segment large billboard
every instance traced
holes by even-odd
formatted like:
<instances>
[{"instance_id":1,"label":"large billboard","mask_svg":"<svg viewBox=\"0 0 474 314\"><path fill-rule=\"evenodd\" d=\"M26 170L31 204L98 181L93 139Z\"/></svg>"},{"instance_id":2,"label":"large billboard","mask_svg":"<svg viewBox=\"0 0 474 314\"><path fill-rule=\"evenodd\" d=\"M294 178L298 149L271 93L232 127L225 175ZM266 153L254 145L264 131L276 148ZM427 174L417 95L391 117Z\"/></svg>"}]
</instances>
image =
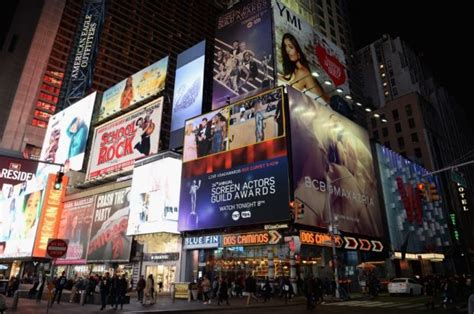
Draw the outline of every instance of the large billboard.
<instances>
[{"instance_id":1,"label":"large billboard","mask_svg":"<svg viewBox=\"0 0 474 314\"><path fill-rule=\"evenodd\" d=\"M382 188L392 251L400 251L405 241L407 241L407 252L414 253L432 252L436 251L442 252L444 247L450 245L447 211L442 198L431 200L428 192L426 197L422 197L417 189L419 184L423 184L422 189L429 190L429 185L434 185L441 196L441 182L437 176L429 175L429 171L419 165L404 158L400 155L381 145L377 144L376 149Z\"/></svg>"},{"instance_id":2,"label":"large billboard","mask_svg":"<svg viewBox=\"0 0 474 314\"><path fill-rule=\"evenodd\" d=\"M288 84L301 91L305 91L322 103L330 102L332 108L341 106L341 102L345 102L342 97L335 95L331 98L331 92L338 88L342 89L342 94L350 94L349 85L344 54L342 50L295 13L278 0L274 0L273 8L275 35L276 67L278 80L278 84ZM326 81L332 82L330 86L322 82Z\"/></svg>"},{"instance_id":3,"label":"large billboard","mask_svg":"<svg viewBox=\"0 0 474 314\"><path fill-rule=\"evenodd\" d=\"M183 147L184 122L188 119L194 117L202 113L203 92L204 79L205 57L206 42L203 41L177 55L177 67L175 79L170 135L170 148Z\"/></svg>"},{"instance_id":4,"label":"large billboard","mask_svg":"<svg viewBox=\"0 0 474 314\"><path fill-rule=\"evenodd\" d=\"M378 237L382 235L382 223L377 191L377 184L368 134L366 130L350 120L340 115L329 108L321 105L312 98L288 86L292 150L294 197L305 205L305 214L303 219L296 219L297 223L327 228L331 210L341 231Z\"/></svg>"},{"instance_id":5,"label":"large billboard","mask_svg":"<svg viewBox=\"0 0 474 314\"><path fill-rule=\"evenodd\" d=\"M226 105L232 100L236 101L237 97L249 93L255 94L263 88L274 87L273 57L271 13L270 0L247 0L234 6L218 18L218 23L216 32L213 71L213 87L212 108L216 109Z\"/></svg>"},{"instance_id":6,"label":"large billboard","mask_svg":"<svg viewBox=\"0 0 474 314\"><path fill-rule=\"evenodd\" d=\"M64 202L64 206L61 218L57 237L61 239L69 239L68 249L65 257L56 260L56 264L85 264L87 256L87 247L91 231L93 214L96 197L94 196L87 197Z\"/></svg>"},{"instance_id":7,"label":"large billboard","mask_svg":"<svg viewBox=\"0 0 474 314\"><path fill-rule=\"evenodd\" d=\"M128 223L130 195L130 188L124 188L108 192L97 195L96 201L93 214L91 235L88 246L87 259L88 262L95 262L112 261L116 262L125 261L129 261L130 255L132 238L126 235Z\"/></svg>"},{"instance_id":8,"label":"large billboard","mask_svg":"<svg viewBox=\"0 0 474 314\"><path fill-rule=\"evenodd\" d=\"M169 157L150 162L144 161L143 165L135 167L133 171L133 178L131 190L130 211L127 235L134 235L161 232L178 233L177 227L179 202L179 193L181 178L181 160Z\"/></svg>"},{"instance_id":9,"label":"large billboard","mask_svg":"<svg viewBox=\"0 0 474 314\"><path fill-rule=\"evenodd\" d=\"M261 94L190 120L186 121L186 131L184 147L178 230L183 231L252 224L265 222L289 220L288 169L285 129L283 89L279 88Z\"/></svg>"},{"instance_id":10,"label":"large billboard","mask_svg":"<svg viewBox=\"0 0 474 314\"><path fill-rule=\"evenodd\" d=\"M97 127L94 132L94 136L91 151L87 176L87 180L132 170L135 160L139 158L155 154L158 152L160 138L160 134L163 105L163 96L148 104Z\"/></svg>"},{"instance_id":11,"label":"large billboard","mask_svg":"<svg viewBox=\"0 0 474 314\"><path fill-rule=\"evenodd\" d=\"M43 161L65 165L65 171L72 170L78 171L82 170L86 146L88 140L91 121L93 111L97 93L95 92L71 106L51 117L46 132L41 153L40 160ZM37 174L41 181L45 183L47 174L58 171L57 167L42 163L39 163Z\"/></svg>"},{"instance_id":12,"label":"large billboard","mask_svg":"<svg viewBox=\"0 0 474 314\"><path fill-rule=\"evenodd\" d=\"M146 100L156 95L164 89L166 81L168 62L168 57L166 57L132 75L113 86L104 92L102 99L98 120L100 121L135 104Z\"/></svg>"},{"instance_id":13,"label":"large billboard","mask_svg":"<svg viewBox=\"0 0 474 314\"><path fill-rule=\"evenodd\" d=\"M25 182L33 179L37 169L38 165L38 161L21 159L5 156L0 156L0 198L3 196L5 199L13 197L13 190L14 186L22 182Z\"/></svg>"}]
</instances>

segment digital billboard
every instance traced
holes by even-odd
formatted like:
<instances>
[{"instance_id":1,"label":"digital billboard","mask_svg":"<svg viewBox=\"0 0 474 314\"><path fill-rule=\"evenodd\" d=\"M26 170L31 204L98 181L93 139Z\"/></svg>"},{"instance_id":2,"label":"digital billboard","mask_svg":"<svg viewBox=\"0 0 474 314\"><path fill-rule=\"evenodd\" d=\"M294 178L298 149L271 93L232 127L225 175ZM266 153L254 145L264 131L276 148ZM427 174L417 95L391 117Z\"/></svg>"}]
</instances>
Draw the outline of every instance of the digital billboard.
<instances>
[{"instance_id":1,"label":"digital billboard","mask_svg":"<svg viewBox=\"0 0 474 314\"><path fill-rule=\"evenodd\" d=\"M177 56L177 67L174 88L170 135L170 148L183 147L184 124L186 120L201 114L202 110L204 77L205 57L206 42L202 41L196 45L184 51Z\"/></svg>"},{"instance_id":2,"label":"digital billboard","mask_svg":"<svg viewBox=\"0 0 474 314\"><path fill-rule=\"evenodd\" d=\"M15 185L24 182L31 180L34 178L38 165L38 161L30 160L19 159L11 157L5 156L0 156L0 199L2 196L6 199L12 197L13 193L13 189Z\"/></svg>"},{"instance_id":3,"label":"digital billboard","mask_svg":"<svg viewBox=\"0 0 474 314\"><path fill-rule=\"evenodd\" d=\"M368 134L366 130L350 120L340 115L326 106L322 106L312 98L288 86L292 151L294 196L305 205L305 214L303 219L296 219L297 223L327 228L331 209L338 222L338 227L341 231L372 236L382 236L382 223L377 191L377 184Z\"/></svg>"},{"instance_id":4,"label":"digital billboard","mask_svg":"<svg viewBox=\"0 0 474 314\"><path fill-rule=\"evenodd\" d=\"M450 240L446 205L441 197L441 182L437 176L430 175L428 170L381 145L376 144L377 156L386 214L391 246L392 251L400 251L405 241L407 241L407 252L414 253L432 252L436 251L442 252L444 247L450 245ZM438 193L436 198L428 193L429 185L434 185ZM421 189L426 191L421 193L417 190L422 183Z\"/></svg>"},{"instance_id":5,"label":"digital billboard","mask_svg":"<svg viewBox=\"0 0 474 314\"><path fill-rule=\"evenodd\" d=\"M234 6L219 17L216 31L213 70L213 87L212 108L216 109L226 105L231 100L236 101L242 95L250 93L248 96L255 94L264 88L274 87L274 81L272 34L271 9L269 0L246 0Z\"/></svg>"},{"instance_id":6,"label":"digital billboard","mask_svg":"<svg viewBox=\"0 0 474 314\"><path fill-rule=\"evenodd\" d=\"M137 103L150 98L156 95L164 89L166 81L168 62L168 57L166 57L132 75L113 86L104 92L102 99L98 120L100 121Z\"/></svg>"},{"instance_id":7,"label":"digital billboard","mask_svg":"<svg viewBox=\"0 0 474 314\"><path fill-rule=\"evenodd\" d=\"M160 134L163 105L163 96L148 104L99 126L94 131L94 136L91 149L87 176L87 180L119 173L132 170L135 160L147 156L152 155L157 153L159 148Z\"/></svg>"},{"instance_id":8,"label":"digital billboard","mask_svg":"<svg viewBox=\"0 0 474 314\"><path fill-rule=\"evenodd\" d=\"M57 238L69 240L68 249L65 257L56 260L56 264L85 264L87 256L87 247L91 231L93 214L96 196L82 198L64 202Z\"/></svg>"},{"instance_id":9,"label":"digital billboard","mask_svg":"<svg viewBox=\"0 0 474 314\"><path fill-rule=\"evenodd\" d=\"M132 238L126 235L128 223L130 198L130 188L124 188L100 194L97 195L93 213L91 234L88 246L87 259L88 262L99 262L108 261L112 262L129 261L130 255Z\"/></svg>"},{"instance_id":10,"label":"digital billboard","mask_svg":"<svg viewBox=\"0 0 474 314\"><path fill-rule=\"evenodd\" d=\"M288 171L287 153L284 120L284 96L282 87L252 97L193 119L186 121L186 131L184 147L178 230L183 231L242 225L285 220L289 220Z\"/></svg>"},{"instance_id":11,"label":"digital billboard","mask_svg":"<svg viewBox=\"0 0 474 314\"><path fill-rule=\"evenodd\" d=\"M279 0L274 0L273 9L275 37L276 65L278 84L287 84L301 91L305 91L314 98L319 97L317 102L330 103L333 108L333 102L345 102L342 97L336 95L332 97L330 91L340 88L343 94L350 94L349 85L344 54L342 50L323 35L315 30L315 28L306 22ZM331 82L331 86L324 84L325 80Z\"/></svg>"},{"instance_id":12,"label":"digital billboard","mask_svg":"<svg viewBox=\"0 0 474 314\"><path fill-rule=\"evenodd\" d=\"M179 202L179 193L181 178L181 160L169 157L149 162L144 161L143 165L135 167L133 171L133 179L131 189L130 211L127 235L134 235L161 232L178 233L177 227Z\"/></svg>"}]
</instances>

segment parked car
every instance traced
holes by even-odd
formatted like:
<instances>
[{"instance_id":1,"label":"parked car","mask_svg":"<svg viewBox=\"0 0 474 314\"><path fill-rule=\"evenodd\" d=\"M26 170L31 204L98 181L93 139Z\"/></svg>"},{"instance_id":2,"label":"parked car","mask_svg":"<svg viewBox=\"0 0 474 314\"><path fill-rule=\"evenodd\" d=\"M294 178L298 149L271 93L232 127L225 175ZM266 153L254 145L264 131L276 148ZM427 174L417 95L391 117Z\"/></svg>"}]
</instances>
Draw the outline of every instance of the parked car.
<instances>
[{"instance_id":1,"label":"parked car","mask_svg":"<svg viewBox=\"0 0 474 314\"><path fill-rule=\"evenodd\" d=\"M390 295L398 294L421 295L422 293L422 285L417 282L413 279L409 278L394 278L388 285L388 291Z\"/></svg>"}]
</instances>

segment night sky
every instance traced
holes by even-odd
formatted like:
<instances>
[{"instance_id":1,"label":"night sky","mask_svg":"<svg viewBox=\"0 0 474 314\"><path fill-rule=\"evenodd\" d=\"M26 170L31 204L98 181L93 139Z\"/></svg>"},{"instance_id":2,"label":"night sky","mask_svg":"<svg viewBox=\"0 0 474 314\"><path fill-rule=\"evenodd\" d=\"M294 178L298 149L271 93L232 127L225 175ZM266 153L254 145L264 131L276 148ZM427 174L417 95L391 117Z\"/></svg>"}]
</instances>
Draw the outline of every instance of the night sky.
<instances>
[{"instance_id":1,"label":"night sky","mask_svg":"<svg viewBox=\"0 0 474 314\"><path fill-rule=\"evenodd\" d=\"M472 31L474 16L471 10L461 2L455 1L429 1L425 0L397 1L382 1L366 0L362 1L348 0L356 49L360 48L381 37L385 32L394 37L399 36L420 54L433 71L436 78L448 89L449 93L455 97L457 102L466 110L470 117L474 117L474 109L469 98L472 80L468 77L472 72L472 48L466 47L472 44L465 41L472 39Z\"/></svg>"}]
</instances>

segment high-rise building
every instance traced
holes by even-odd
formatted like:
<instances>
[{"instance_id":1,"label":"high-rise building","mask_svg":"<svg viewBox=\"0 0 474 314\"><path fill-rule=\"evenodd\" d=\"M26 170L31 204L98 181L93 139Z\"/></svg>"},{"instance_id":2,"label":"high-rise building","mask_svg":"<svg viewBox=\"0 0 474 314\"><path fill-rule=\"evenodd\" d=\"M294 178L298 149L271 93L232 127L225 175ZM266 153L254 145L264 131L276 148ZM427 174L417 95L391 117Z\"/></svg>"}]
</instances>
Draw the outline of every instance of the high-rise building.
<instances>
[{"instance_id":1,"label":"high-rise building","mask_svg":"<svg viewBox=\"0 0 474 314\"><path fill-rule=\"evenodd\" d=\"M115 0L106 1L105 19L100 40L92 85L92 89L102 91L141 69L168 55L170 56L167 89L165 93L169 95L166 99L163 129L169 130L170 119L169 98L173 95L168 91L173 86L177 54L204 39L209 42L209 56L212 56L212 46L217 15L224 7L217 1L161 1L157 2L142 0L130 2ZM6 130L3 134L2 147L19 151L28 146L41 146L49 117L55 113L61 87L79 18L84 1L61 0L45 0L43 7L38 9L42 14L33 29L34 35L25 66L20 69L22 75L30 78L24 83L20 82L25 89L17 89L12 105L6 104L14 110L6 110L5 121L0 127ZM165 145L168 136L164 133ZM17 24L13 19L12 26Z\"/></svg>"}]
</instances>

